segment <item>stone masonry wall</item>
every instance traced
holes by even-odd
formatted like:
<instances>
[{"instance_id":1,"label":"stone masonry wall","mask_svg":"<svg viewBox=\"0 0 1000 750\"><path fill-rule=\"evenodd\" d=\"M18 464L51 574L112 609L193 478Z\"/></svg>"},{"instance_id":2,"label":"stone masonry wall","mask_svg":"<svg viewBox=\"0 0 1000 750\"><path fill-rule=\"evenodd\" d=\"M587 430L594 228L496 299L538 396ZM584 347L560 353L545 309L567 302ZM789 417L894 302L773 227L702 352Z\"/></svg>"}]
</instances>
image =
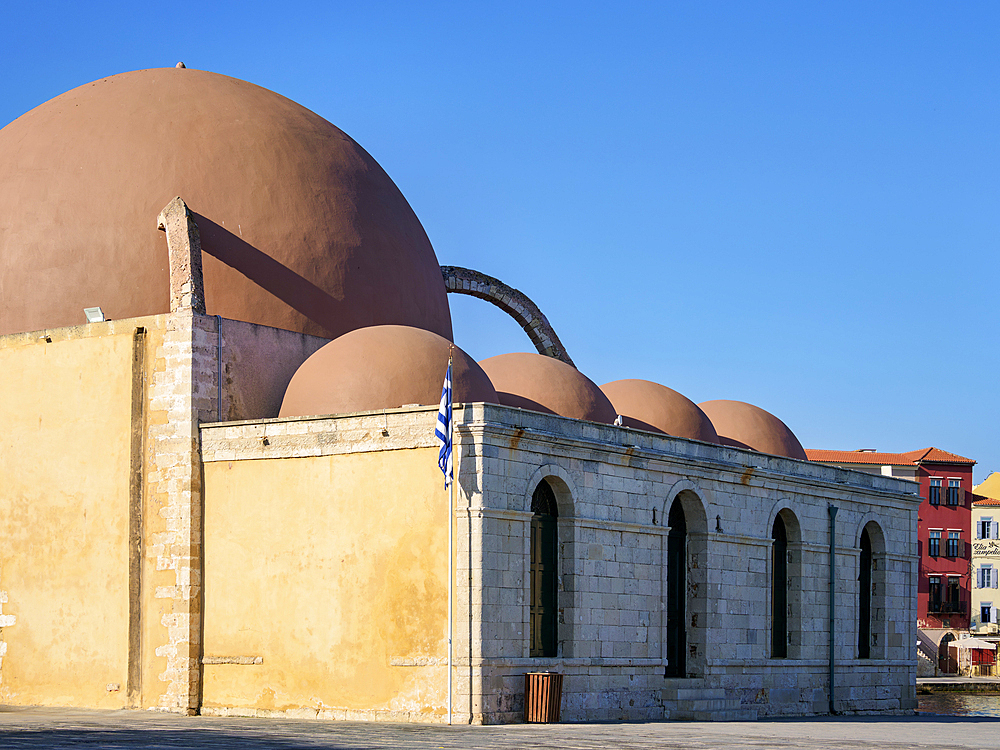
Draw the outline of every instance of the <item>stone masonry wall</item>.
<instances>
[{"instance_id":1,"label":"stone masonry wall","mask_svg":"<svg viewBox=\"0 0 1000 750\"><path fill-rule=\"evenodd\" d=\"M914 707L913 677L916 497L908 483L751 452L497 407L467 406L459 433L462 446L459 481L469 513L481 519L481 611L472 615L481 649L473 654L473 673L481 682L473 690L472 721L519 721L523 707L523 672L551 668L565 673L563 715L568 720L690 718L749 718L759 715L824 713L828 710L829 578L829 505L837 505L835 707L838 712L901 711ZM559 658L528 659L528 530L531 493L543 477L556 489L560 516ZM683 500L688 526L688 679L664 679L665 520L675 497ZM771 526L778 511L790 520L789 658L770 659L770 575ZM885 539L876 542L871 659L857 659L857 577L861 528L874 520Z\"/></svg>"}]
</instances>

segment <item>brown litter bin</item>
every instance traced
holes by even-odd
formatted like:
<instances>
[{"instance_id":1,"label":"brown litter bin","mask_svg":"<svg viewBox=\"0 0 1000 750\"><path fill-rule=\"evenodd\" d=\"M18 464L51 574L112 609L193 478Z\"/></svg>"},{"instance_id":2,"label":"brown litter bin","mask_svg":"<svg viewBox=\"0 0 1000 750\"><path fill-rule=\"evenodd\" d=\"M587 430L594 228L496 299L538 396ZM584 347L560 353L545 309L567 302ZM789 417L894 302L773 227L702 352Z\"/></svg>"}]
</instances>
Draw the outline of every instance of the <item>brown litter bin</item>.
<instances>
[{"instance_id":1,"label":"brown litter bin","mask_svg":"<svg viewBox=\"0 0 1000 750\"><path fill-rule=\"evenodd\" d=\"M529 723L555 723L560 721L561 696L563 675L555 672L532 672L525 675L525 721Z\"/></svg>"}]
</instances>

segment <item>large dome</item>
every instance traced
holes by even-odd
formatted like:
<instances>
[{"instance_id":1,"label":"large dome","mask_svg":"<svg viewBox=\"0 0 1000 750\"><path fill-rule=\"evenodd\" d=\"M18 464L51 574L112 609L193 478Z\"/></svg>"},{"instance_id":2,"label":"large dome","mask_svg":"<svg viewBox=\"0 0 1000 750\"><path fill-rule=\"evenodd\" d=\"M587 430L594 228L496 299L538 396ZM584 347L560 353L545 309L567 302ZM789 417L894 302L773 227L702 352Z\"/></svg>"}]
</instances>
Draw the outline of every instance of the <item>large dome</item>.
<instances>
[{"instance_id":1,"label":"large dome","mask_svg":"<svg viewBox=\"0 0 1000 750\"><path fill-rule=\"evenodd\" d=\"M453 401L458 402L481 402L498 403L497 395L488 377L471 357L442 337L428 331L402 326L379 326L355 330L342 336L319 349L300 366L287 387L280 411L281 417L347 413L395 408L410 404L439 405L450 350L453 350Z\"/></svg>"},{"instance_id":2,"label":"large dome","mask_svg":"<svg viewBox=\"0 0 1000 750\"><path fill-rule=\"evenodd\" d=\"M718 444L719 438L710 420L698 406L681 394L663 385L650 381L638 379L624 379L605 384L600 388L611 402L618 414L622 415L624 425L638 429L661 432L674 436Z\"/></svg>"},{"instance_id":3,"label":"large dome","mask_svg":"<svg viewBox=\"0 0 1000 750\"><path fill-rule=\"evenodd\" d=\"M615 419L616 413L611 403L596 384L570 365L550 357L532 353L510 353L483 360L479 363L492 382L503 405L556 414L561 416L611 424Z\"/></svg>"},{"instance_id":4,"label":"large dome","mask_svg":"<svg viewBox=\"0 0 1000 750\"><path fill-rule=\"evenodd\" d=\"M779 419L765 410L744 402L724 400L715 400L697 404L709 418L719 436L721 444L750 449L763 453L798 459L808 460L800 442L788 427Z\"/></svg>"},{"instance_id":5,"label":"large dome","mask_svg":"<svg viewBox=\"0 0 1000 750\"><path fill-rule=\"evenodd\" d=\"M421 224L396 186L371 156L343 132L313 112L273 92L239 80L203 71L172 68L124 73L76 88L34 109L0 130L0 334L84 323L83 307L100 306L110 319L166 312L169 308L167 248L164 234L156 229L157 214L177 195L183 198L194 214L202 236L207 309L210 314L332 337L363 326L405 323L452 338L450 316L439 264ZM312 320L279 297L305 310Z\"/></svg>"}]
</instances>

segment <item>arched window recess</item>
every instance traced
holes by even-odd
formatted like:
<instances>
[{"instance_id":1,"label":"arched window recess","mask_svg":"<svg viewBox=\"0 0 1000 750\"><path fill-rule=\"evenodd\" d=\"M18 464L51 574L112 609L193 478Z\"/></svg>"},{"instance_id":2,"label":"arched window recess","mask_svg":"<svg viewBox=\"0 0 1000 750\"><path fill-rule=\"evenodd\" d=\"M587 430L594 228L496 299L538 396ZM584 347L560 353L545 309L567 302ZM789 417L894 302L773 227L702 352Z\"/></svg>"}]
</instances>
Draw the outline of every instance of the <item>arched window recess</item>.
<instances>
[{"instance_id":1,"label":"arched window recess","mask_svg":"<svg viewBox=\"0 0 1000 750\"><path fill-rule=\"evenodd\" d=\"M556 657L558 648L557 618L558 598L558 540L557 523L558 513L555 495L549 483L542 479L533 493L531 505L532 516L530 528L530 620L529 625L530 639L529 656L534 657Z\"/></svg>"}]
</instances>

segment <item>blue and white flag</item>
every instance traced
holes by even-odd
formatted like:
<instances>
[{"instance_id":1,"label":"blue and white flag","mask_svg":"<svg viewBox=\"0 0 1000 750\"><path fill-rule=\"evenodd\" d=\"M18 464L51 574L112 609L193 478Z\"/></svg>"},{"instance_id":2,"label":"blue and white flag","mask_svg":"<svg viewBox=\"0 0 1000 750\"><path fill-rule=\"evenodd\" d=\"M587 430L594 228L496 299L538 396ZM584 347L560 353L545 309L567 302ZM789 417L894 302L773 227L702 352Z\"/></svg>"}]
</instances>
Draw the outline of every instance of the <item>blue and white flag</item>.
<instances>
[{"instance_id":1,"label":"blue and white flag","mask_svg":"<svg viewBox=\"0 0 1000 750\"><path fill-rule=\"evenodd\" d=\"M443 386L435 433L435 437L440 445L438 464L445 477L445 490L449 487L453 479L452 444L452 363L450 358Z\"/></svg>"}]
</instances>

